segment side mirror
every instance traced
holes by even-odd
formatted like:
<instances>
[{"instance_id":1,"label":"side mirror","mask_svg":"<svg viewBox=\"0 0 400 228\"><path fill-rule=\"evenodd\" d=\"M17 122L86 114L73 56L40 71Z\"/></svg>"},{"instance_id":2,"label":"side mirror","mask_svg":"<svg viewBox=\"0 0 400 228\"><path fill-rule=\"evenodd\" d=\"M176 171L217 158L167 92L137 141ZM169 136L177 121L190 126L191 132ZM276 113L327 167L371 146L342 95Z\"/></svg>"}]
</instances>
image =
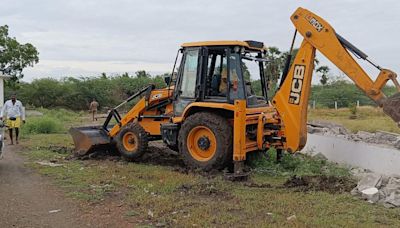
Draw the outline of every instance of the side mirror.
<instances>
[{"instance_id":1,"label":"side mirror","mask_svg":"<svg viewBox=\"0 0 400 228\"><path fill-rule=\"evenodd\" d=\"M169 76L165 76L164 79L164 80L167 85L169 85L171 80L171 76L167 75Z\"/></svg>"}]
</instances>

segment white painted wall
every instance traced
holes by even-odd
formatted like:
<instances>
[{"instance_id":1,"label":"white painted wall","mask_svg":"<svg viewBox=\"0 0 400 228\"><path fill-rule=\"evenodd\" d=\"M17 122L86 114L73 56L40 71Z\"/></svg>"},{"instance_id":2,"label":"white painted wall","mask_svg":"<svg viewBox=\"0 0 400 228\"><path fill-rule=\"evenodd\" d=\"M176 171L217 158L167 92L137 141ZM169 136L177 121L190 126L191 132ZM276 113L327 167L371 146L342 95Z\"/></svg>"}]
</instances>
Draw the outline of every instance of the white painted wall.
<instances>
[{"instance_id":1,"label":"white painted wall","mask_svg":"<svg viewBox=\"0 0 400 228\"><path fill-rule=\"evenodd\" d=\"M388 147L377 145L373 145L360 142L356 142L338 138L331 136L325 136L312 134L308 134L308 140L306 146L302 151L302 152L314 154L321 153L329 160L335 162L368 169L374 172L390 175L396 174L400 174L400 150Z\"/></svg>"}]
</instances>

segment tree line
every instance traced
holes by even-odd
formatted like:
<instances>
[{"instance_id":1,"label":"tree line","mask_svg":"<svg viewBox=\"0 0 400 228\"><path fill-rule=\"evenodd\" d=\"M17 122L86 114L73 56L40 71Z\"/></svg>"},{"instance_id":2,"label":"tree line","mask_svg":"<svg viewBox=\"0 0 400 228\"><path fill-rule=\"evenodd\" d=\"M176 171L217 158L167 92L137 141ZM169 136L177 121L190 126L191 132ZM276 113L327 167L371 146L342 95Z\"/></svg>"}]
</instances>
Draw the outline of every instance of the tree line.
<instances>
[{"instance_id":1,"label":"tree line","mask_svg":"<svg viewBox=\"0 0 400 228\"><path fill-rule=\"evenodd\" d=\"M103 109L115 106L145 86L153 83L158 88L162 88L166 86L164 79L165 75L150 76L146 71L138 71L134 75L124 74L116 76L107 76L104 72L101 76L95 77L86 77L76 78L70 77L59 80L51 78L46 78L36 79L29 83L25 82L20 82L16 91L18 97L27 107L34 108L42 107L45 108L64 108L74 110L87 110L90 103L94 97L100 104ZM348 107L358 100L361 105L375 105L366 95L351 82L343 80L332 80L324 85L313 85L310 97L310 104L315 100L317 107L324 107L333 108L336 100L339 107ZM384 91L387 95L395 94L396 90L394 87L386 87ZM6 98L14 91L14 87L6 86ZM254 88L259 90L262 88Z\"/></svg>"},{"instance_id":2,"label":"tree line","mask_svg":"<svg viewBox=\"0 0 400 228\"><path fill-rule=\"evenodd\" d=\"M146 71L137 71L134 76L127 73L116 76L107 76L104 72L101 76L95 77L81 77L79 78L69 77L59 80L52 78L46 78L36 79L29 83L25 82L19 82L17 88L7 85L5 89L5 96L8 97L11 93L16 92L18 98L23 102L25 106L35 108L39 107L48 108L64 108L74 110L87 110L90 102L95 99L99 102L102 108L113 107L133 94L145 86L153 83L158 89L165 86L163 75L151 76Z\"/></svg>"},{"instance_id":3,"label":"tree line","mask_svg":"<svg viewBox=\"0 0 400 228\"><path fill-rule=\"evenodd\" d=\"M21 44L13 37L9 36L8 25L0 26L0 72L11 76L11 79L6 82L5 94L8 98L12 92L17 92L18 98L24 102L27 107L34 107L53 108L60 107L75 110L83 110L87 109L90 102L95 99L100 103L103 108L113 107L148 84L154 84L157 88L165 87L164 76L169 74L152 76L145 71L137 71L133 76L126 73L115 76L108 76L104 73L97 77L69 77L58 80L51 78L43 78L34 80L29 83L19 81L24 77L23 70L27 67L31 67L39 62L39 53L35 47L29 43ZM353 84L348 81L335 79L330 73L329 67L320 65L318 59L315 59L315 73L319 79L320 85L313 85L310 97L310 102L315 101L317 106L333 108L336 100L339 107L347 107L358 101L363 105L374 105L372 101L360 90ZM268 47L266 57L269 61L265 70L269 87L267 92L270 99L274 94L285 67L285 63L288 55L292 55L292 62L297 53L298 49L294 49L292 53L282 51L275 47ZM396 92L395 88L390 86L384 89L385 95L390 95ZM255 81L253 90L257 94L261 94L260 82Z\"/></svg>"}]
</instances>

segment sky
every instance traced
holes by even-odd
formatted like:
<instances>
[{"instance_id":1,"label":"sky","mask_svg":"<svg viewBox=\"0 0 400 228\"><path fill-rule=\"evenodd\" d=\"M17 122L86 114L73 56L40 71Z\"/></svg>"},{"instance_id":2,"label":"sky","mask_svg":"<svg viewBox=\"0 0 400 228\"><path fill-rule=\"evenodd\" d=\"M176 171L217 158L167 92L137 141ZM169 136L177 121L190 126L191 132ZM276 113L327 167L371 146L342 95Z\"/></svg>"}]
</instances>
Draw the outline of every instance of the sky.
<instances>
[{"instance_id":1,"label":"sky","mask_svg":"<svg viewBox=\"0 0 400 228\"><path fill-rule=\"evenodd\" d=\"M40 54L40 62L32 68L24 69L24 81L47 77L60 78L68 76L97 76L104 72L108 74L116 74L126 72L133 73L139 70L146 70L153 74L157 74L171 71L177 50L182 43L192 41L215 40L256 40L264 42L266 46L275 46L282 50L289 50L294 28L289 18L298 6L309 9L329 22L335 30L370 56L373 61L384 67L400 72L399 58L400 46L398 42L400 34L400 1L351 0L320 1L288 0L271 1L263 0L180 0L107 0L0 0L0 24L8 24L10 36L16 37L19 42L24 43L28 42L36 46ZM323 64L332 67L332 74L340 74L338 70L319 54L317 56ZM367 71L375 76L378 72L367 66Z\"/></svg>"}]
</instances>

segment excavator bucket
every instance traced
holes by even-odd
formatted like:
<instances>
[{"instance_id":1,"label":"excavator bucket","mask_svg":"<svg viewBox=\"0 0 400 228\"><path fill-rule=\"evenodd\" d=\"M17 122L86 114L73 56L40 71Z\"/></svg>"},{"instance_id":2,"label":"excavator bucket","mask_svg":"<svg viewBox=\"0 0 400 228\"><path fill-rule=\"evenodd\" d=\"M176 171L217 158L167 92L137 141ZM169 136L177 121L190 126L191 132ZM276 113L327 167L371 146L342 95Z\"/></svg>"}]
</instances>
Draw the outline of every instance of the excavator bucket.
<instances>
[{"instance_id":1,"label":"excavator bucket","mask_svg":"<svg viewBox=\"0 0 400 228\"><path fill-rule=\"evenodd\" d=\"M397 93L390 97L388 97L383 105L383 111L392 118L395 122L399 124L399 128L400 126L400 92Z\"/></svg>"},{"instance_id":2,"label":"excavator bucket","mask_svg":"<svg viewBox=\"0 0 400 228\"><path fill-rule=\"evenodd\" d=\"M69 132L73 139L75 146L74 151L76 155L82 156L90 153L98 149L103 149L111 146L111 140L107 133L103 130L101 126L89 126L87 127L81 127L73 128L75 127L70 128Z\"/></svg>"}]
</instances>

